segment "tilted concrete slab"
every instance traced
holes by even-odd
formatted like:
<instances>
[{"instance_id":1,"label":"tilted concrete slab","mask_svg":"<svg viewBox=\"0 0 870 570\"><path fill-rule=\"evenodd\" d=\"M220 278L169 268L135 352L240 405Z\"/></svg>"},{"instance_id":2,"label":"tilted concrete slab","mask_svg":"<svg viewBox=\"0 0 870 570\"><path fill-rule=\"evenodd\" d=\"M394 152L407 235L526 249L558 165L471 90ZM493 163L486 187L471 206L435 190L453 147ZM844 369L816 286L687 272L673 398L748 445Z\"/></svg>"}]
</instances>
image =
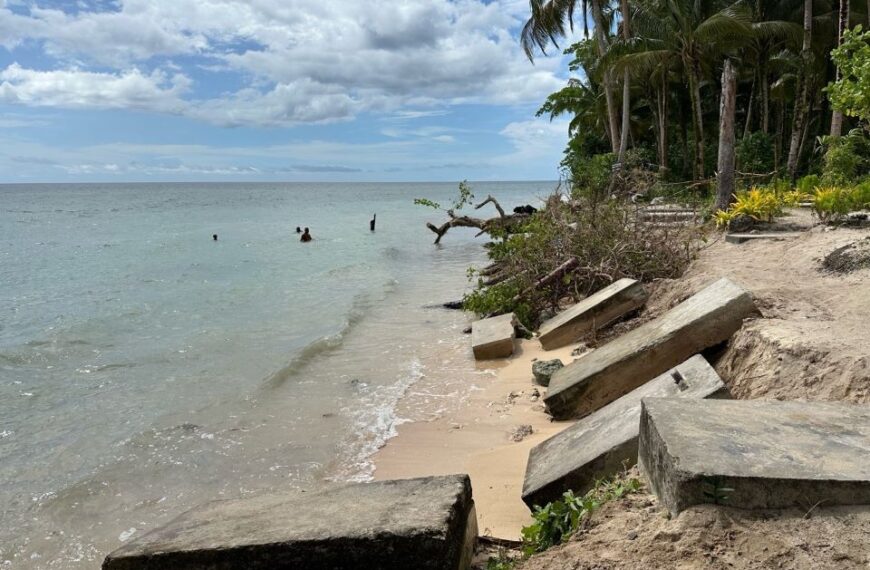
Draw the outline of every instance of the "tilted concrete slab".
<instances>
[{"instance_id":1,"label":"tilted concrete slab","mask_svg":"<svg viewBox=\"0 0 870 570\"><path fill-rule=\"evenodd\" d=\"M646 302L648 295L641 283L635 280L624 278L615 282L569 308L544 323L539 330L539 340L544 350L552 350L576 341L589 332L602 328L619 318L640 307Z\"/></svg>"},{"instance_id":2,"label":"tilted concrete slab","mask_svg":"<svg viewBox=\"0 0 870 570\"><path fill-rule=\"evenodd\" d=\"M831 505L870 504L870 406L827 402L804 402L699 400L649 398L644 400L640 424L639 463L652 489L665 507L675 514L694 504L715 502L739 508L779 508L798 507L809 510L816 504Z\"/></svg>"},{"instance_id":3,"label":"tilted concrete slab","mask_svg":"<svg viewBox=\"0 0 870 570\"><path fill-rule=\"evenodd\" d=\"M596 480L616 474L626 465L634 465L637 459L639 426L642 398L671 396L680 398L699 399L711 397L728 397L727 387L702 355L696 355L681 364L581 420L570 427L533 448L529 455L522 494L522 498L530 508L536 505L543 505L557 499L567 490L584 493L593 486Z\"/></svg>"},{"instance_id":4,"label":"tilted concrete slab","mask_svg":"<svg viewBox=\"0 0 870 570\"><path fill-rule=\"evenodd\" d=\"M472 347L475 359L480 360L510 357L513 353L514 345L516 317L512 312L504 315L479 320L472 323Z\"/></svg>"},{"instance_id":5,"label":"tilted concrete slab","mask_svg":"<svg viewBox=\"0 0 870 570\"><path fill-rule=\"evenodd\" d=\"M465 569L469 567L477 530L470 480L467 475L446 476L343 485L316 492L287 494L208 503L185 513L166 525L114 551L103 561L103 570L193 570L236 569L256 570L303 569L310 570L375 568L387 570L424 569Z\"/></svg>"},{"instance_id":6,"label":"tilted concrete slab","mask_svg":"<svg viewBox=\"0 0 870 570\"><path fill-rule=\"evenodd\" d=\"M726 234L725 239L726 243L741 244L750 241L760 240L777 241L791 239L800 236L801 234L797 232L775 232L771 233L759 233L755 234L745 233L740 233Z\"/></svg>"},{"instance_id":7,"label":"tilted concrete slab","mask_svg":"<svg viewBox=\"0 0 870 570\"><path fill-rule=\"evenodd\" d=\"M551 414L558 419L580 418L586 416L705 349L726 340L741 327L743 319L756 311L751 293L724 277L712 284L655 320L650 321L598 348L589 354L555 373L552 377L545 402Z\"/></svg>"}]
</instances>

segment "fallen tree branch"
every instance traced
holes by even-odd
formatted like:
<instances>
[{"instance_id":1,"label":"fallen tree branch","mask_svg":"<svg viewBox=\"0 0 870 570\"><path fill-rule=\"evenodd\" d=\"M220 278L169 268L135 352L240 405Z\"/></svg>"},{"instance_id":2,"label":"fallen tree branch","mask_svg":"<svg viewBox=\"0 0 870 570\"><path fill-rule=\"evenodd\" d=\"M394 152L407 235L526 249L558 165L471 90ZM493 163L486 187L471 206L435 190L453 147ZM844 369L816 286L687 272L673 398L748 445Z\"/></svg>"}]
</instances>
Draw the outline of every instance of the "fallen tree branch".
<instances>
[{"instance_id":1,"label":"fallen tree branch","mask_svg":"<svg viewBox=\"0 0 870 570\"><path fill-rule=\"evenodd\" d=\"M488 195L486 199L475 207L476 210L480 209L488 203L492 203L498 211L501 218L504 219L506 215L503 209L498 202L492 195Z\"/></svg>"},{"instance_id":2,"label":"fallen tree branch","mask_svg":"<svg viewBox=\"0 0 870 570\"><path fill-rule=\"evenodd\" d=\"M515 233L512 231L530 216L523 214L513 214L498 218L485 219L475 218L468 216L455 216L452 210L448 210L447 212L450 219L440 226L436 226L430 222L425 225L438 236L434 243L437 245L450 228L457 227L465 227L476 228L480 230L479 235L485 233L490 234L497 229L509 233Z\"/></svg>"},{"instance_id":3,"label":"fallen tree branch","mask_svg":"<svg viewBox=\"0 0 870 570\"><path fill-rule=\"evenodd\" d=\"M513 298L513 302L517 303L524 297L530 293L545 286L562 277L563 275L579 266L579 261L577 257L571 257L555 269L543 277L539 279L530 287L519 293Z\"/></svg>"}]
</instances>

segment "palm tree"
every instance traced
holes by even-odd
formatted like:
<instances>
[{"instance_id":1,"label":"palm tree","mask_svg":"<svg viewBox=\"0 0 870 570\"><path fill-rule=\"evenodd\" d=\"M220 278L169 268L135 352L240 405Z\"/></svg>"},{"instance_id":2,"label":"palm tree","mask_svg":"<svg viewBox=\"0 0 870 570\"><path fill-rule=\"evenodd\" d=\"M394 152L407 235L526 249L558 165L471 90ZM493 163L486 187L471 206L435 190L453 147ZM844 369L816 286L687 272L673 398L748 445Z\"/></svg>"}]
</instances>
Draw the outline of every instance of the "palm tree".
<instances>
[{"instance_id":1,"label":"palm tree","mask_svg":"<svg viewBox=\"0 0 870 570\"><path fill-rule=\"evenodd\" d=\"M551 43L556 46L559 37L564 37L569 29L573 31L573 19L578 4L577 0L530 0L531 16L524 26L521 35L521 43L528 57L531 61L537 48L544 54L547 46ZM604 13L604 6L600 0L583 0L580 5L584 23L589 12L593 20L599 57L606 53L610 42L608 37L609 23ZM608 132L613 153L619 153L622 145L615 101L613 93L613 80L609 69L603 69L603 89L605 97L609 127Z\"/></svg>"},{"instance_id":2,"label":"palm tree","mask_svg":"<svg viewBox=\"0 0 870 570\"><path fill-rule=\"evenodd\" d=\"M665 65L674 58L681 63L684 77L688 85L691 109L694 150L693 176L697 179L704 179L704 125L701 95L701 84L712 64L720 61L723 53L748 41L753 35L751 11L740 1L710 14L710 3L697 0L655 0L640 5L633 18L633 25L640 36L624 43L613 52L619 54L617 67L634 68L635 73L642 73Z\"/></svg>"},{"instance_id":3,"label":"palm tree","mask_svg":"<svg viewBox=\"0 0 870 570\"><path fill-rule=\"evenodd\" d=\"M849 26L850 5L849 0L840 0L839 5L837 32L837 46L841 45L844 32ZM840 110L834 109L832 116L830 134L832 136L839 136L842 134L843 112ZM840 80L840 72L837 68L836 76L836 80Z\"/></svg>"},{"instance_id":4,"label":"palm tree","mask_svg":"<svg viewBox=\"0 0 870 570\"><path fill-rule=\"evenodd\" d=\"M813 0L804 0L803 17L803 37L801 53L802 67L798 77L799 85L799 94L795 101L790 144L787 165L787 172L790 179L794 181L796 177L802 134L806 117L809 112L809 95L810 73L813 61L812 42L813 18Z\"/></svg>"}]
</instances>

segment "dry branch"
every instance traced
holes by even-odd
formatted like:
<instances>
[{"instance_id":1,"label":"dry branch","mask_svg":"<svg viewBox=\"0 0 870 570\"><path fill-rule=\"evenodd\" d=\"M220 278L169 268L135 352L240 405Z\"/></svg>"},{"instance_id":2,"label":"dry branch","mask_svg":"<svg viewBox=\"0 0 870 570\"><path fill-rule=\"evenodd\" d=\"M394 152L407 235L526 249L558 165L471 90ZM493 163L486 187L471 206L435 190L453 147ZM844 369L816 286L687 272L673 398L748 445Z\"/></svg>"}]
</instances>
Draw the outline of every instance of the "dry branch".
<instances>
[{"instance_id":1,"label":"dry branch","mask_svg":"<svg viewBox=\"0 0 870 570\"><path fill-rule=\"evenodd\" d=\"M532 286L517 294L513 299L513 303L518 303L523 297L536 290L546 286L579 266L579 261L577 257L571 257L545 276L537 280Z\"/></svg>"}]
</instances>

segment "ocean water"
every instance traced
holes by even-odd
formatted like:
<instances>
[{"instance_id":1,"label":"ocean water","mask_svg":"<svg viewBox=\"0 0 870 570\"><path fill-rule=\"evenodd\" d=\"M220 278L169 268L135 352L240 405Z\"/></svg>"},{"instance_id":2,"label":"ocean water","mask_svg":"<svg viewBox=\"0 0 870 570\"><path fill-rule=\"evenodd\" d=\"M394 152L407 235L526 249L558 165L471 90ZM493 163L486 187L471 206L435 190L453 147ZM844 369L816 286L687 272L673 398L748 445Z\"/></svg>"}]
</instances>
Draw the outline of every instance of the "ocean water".
<instances>
[{"instance_id":1,"label":"ocean water","mask_svg":"<svg viewBox=\"0 0 870 570\"><path fill-rule=\"evenodd\" d=\"M106 553L203 501L318 486L334 481L367 480L374 473L370 455L387 441L401 422L427 420L454 406L490 372L474 368L464 329L467 315L430 306L459 298L468 287L465 269L486 259L475 230L452 230L438 248L423 223L443 221L443 214L412 204L416 196L449 204L457 193L455 184L293 184L0 185L0 568L97 568ZM496 195L506 207L533 202L551 192L554 183L473 183L476 196ZM294 227L309 226L315 241L301 245ZM377 232L370 233L367 222L377 212ZM395 415L400 400L406 416Z\"/></svg>"}]
</instances>

